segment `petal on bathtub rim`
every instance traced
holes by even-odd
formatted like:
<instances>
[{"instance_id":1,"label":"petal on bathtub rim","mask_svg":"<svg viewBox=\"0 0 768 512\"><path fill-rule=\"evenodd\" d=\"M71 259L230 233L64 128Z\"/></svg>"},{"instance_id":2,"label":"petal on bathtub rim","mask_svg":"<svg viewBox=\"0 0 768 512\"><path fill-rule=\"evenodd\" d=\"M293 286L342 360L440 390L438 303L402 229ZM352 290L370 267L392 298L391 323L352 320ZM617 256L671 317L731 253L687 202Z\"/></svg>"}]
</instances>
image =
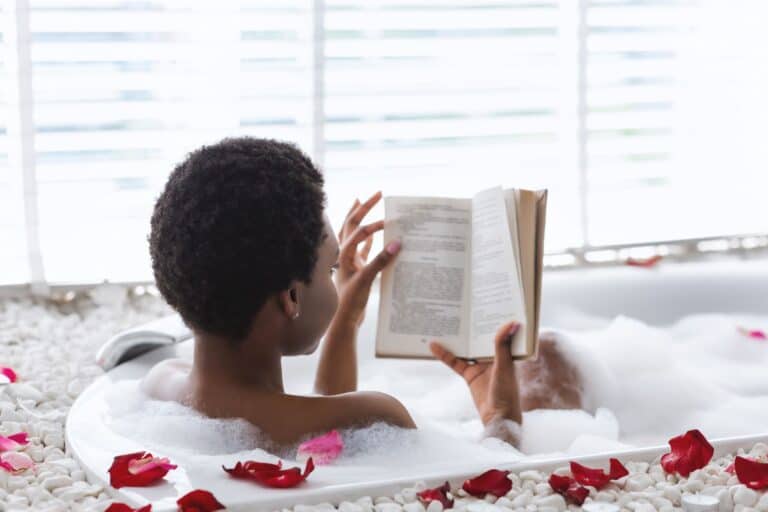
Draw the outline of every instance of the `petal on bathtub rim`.
<instances>
[{"instance_id":1,"label":"petal on bathtub rim","mask_svg":"<svg viewBox=\"0 0 768 512\"><path fill-rule=\"evenodd\" d=\"M669 440L671 451L661 457L661 464L664 470L668 473L677 473L686 478L690 473L707 465L710 461L714 453L714 449L707 439L697 428L689 431L682 435L673 438Z\"/></svg>"},{"instance_id":2,"label":"petal on bathtub rim","mask_svg":"<svg viewBox=\"0 0 768 512\"><path fill-rule=\"evenodd\" d=\"M186 494L177 500L178 507L180 512L211 512L225 509L225 506L219 502L211 492L200 489L196 489Z\"/></svg>"},{"instance_id":3,"label":"petal on bathtub rim","mask_svg":"<svg viewBox=\"0 0 768 512\"><path fill-rule=\"evenodd\" d=\"M103 512L152 512L152 503L148 504L136 509L131 507L126 504L119 502L112 502Z\"/></svg>"},{"instance_id":4,"label":"petal on bathtub rim","mask_svg":"<svg viewBox=\"0 0 768 512\"><path fill-rule=\"evenodd\" d=\"M150 452L136 452L127 454L115 456L112 464L108 470L110 478L110 485L115 488L128 487L142 487L152 485L160 480L172 469L176 469L177 466L169 463L167 459L155 459ZM141 461L131 465L132 461Z\"/></svg>"},{"instance_id":5,"label":"petal on bathtub rim","mask_svg":"<svg viewBox=\"0 0 768 512\"><path fill-rule=\"evenodd\" d=\"M314 463L311 457L307 460L303 473L299 467L294 467L286 469L282 469L282 461L276 464L253 461L237 462L234 467L230 468L222 467L222 469L235 478L247 479L268 487L277 488L289 488L294 487L305 481L314 469Z\"/></svg>"}]
</instances>

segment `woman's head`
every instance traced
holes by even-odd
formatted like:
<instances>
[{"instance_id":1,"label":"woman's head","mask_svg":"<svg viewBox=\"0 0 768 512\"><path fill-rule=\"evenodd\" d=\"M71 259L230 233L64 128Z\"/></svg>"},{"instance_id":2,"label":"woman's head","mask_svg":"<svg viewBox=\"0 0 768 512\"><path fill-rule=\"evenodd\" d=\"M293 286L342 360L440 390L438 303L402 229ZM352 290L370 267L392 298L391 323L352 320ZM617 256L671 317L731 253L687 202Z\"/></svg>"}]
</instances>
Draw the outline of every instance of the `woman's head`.
<instances>
[{"instance_id":1,"label":"woman's head","mask_svg":"<svg viewBox=\"0 0 768 512\"><path fill-rule=\"evenodd\" d=\"M166 300L193 330L240 343L250 336L257 313L269 312L271 325L281 326L280 350L286 355L311 351L330 322L337 305L337 297L331 274L337 258L338 244L324 212L323 177L308 158L293 145L266 139L233 138L196 150L174 169L154 207L149 240L153 269L158 288Z\"/></svg>"}]
</instances>

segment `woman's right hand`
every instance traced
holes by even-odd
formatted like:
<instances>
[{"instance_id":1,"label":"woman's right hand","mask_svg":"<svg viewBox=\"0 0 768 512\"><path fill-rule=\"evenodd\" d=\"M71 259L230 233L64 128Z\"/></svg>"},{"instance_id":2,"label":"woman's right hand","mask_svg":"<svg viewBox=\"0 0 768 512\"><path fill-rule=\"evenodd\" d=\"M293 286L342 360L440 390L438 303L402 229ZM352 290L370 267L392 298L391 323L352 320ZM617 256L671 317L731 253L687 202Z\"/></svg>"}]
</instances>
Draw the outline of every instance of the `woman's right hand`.
<instances>
[{"instance_id":1,"label":"woman's right hand","mask_svg":"<svg viewBox=\"0 0 768 512\"><path fill-rule=\"evenodd\" d=\"M336 321L356 327L362 323L374 278L393 261L400 250L399 240L391 242L369 262L368 257L372 244L373 234L384 229L384 221L380 220L366 225L361 225L364 218L383 196L380 191L363 203L355 202L349 212L339 233L340 252L339 257L339 266L336 278L339 295L339 306L335 317ZM362 248L358 249L359 244L363 244Z\"/></svg>"},{"instance_id":2,"label":"woman's right hand","mask_svg":"<svg viewBox=\"0 0 768 512\"><path fill-rule=\"evenodd\" d=\"M469 387L474 402L483 423L487 425L493 420L499 418L509 419L520 424L522 420L520 396L514 361L511 354L511 342L519 327L519 323L511 322L503 325L497 332L494 340L495 348L495 356L492 361L472 363L457 357L440 343L435 341L429 344L434 356L445 364L464 379Z\"/></svg>"}]
</instances>

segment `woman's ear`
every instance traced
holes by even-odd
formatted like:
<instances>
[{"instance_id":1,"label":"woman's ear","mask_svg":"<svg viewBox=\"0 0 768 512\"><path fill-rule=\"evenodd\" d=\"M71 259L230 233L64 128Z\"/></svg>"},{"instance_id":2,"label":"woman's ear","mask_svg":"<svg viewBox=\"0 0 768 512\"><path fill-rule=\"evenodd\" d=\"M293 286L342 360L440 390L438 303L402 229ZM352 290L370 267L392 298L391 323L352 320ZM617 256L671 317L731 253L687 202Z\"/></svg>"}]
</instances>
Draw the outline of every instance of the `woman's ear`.
<instances>
[{"instance_id":1,"label":"woman's ear","mask_svg":"<svg viewBox=\"0 0 768 512\"><path fill-rule=\"evenodd\" d=\"M295 319L299 317L300 313L300 298L299 289L296 283L291 283L291 288L280 292L279 297L281 308L288 318Z\"/></svg>"}]
</instances>

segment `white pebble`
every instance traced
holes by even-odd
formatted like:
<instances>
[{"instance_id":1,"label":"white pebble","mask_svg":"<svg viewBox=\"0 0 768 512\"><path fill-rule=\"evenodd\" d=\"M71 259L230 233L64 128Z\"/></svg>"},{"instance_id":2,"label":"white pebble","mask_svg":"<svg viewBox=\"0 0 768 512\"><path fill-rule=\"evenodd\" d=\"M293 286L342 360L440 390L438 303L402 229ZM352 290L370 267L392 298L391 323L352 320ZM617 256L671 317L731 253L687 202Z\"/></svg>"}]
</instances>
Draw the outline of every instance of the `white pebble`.
<instances>
[{"instance_id":1,"label":"white pebble","mask_svg":"<svg viewBox=\"0 0 768 512\"><path fill-rule=\"evenodd\" d=\"M58 434L48 434L44 437L43 441L46 446L53 446L63 450L64 448L64 439L62 435Z\"/></svg>"},{"instance_id":2,"label":"white pebble","mask_svg":"<svg viewBox=\"0 0 768 512\"><path fill-rule=\"evenodd\" d=\"M530 491L525 491L512 500L512 504L514 508L524 507L531 503L533 496Z\"/></svg>"},{"instance_id":3,"label":"white pebble","mask_svg":"<svg viewBox=\"0 0 768 512\"><path fill-rule=\"evenodd\" d=\"M732 494L733 502L738 505L741 505L746 507L750 507L756 504L758 500L758 494L753 490L746 487L747 486L737 486L734 492L732 489Z\"/></svg>"},{"instance_id":4,"label":"white pebble","mask_svg":"<svg viewBox=\"0 0 768 512\"><path fill-rule=\"evenodd\" d=\"M644 473L634 474L627 477L624 487L627 491L642 491L655 484L649 475Z\"/></svg>"},{"instance_id":5,"label":"white pebble","mask_svg":"<svg viewBox=\"0 0 768 512\"><path fill-rule=\"evenodd\" d=\"M403 511L406 512L425 512L425 508L424 507L420 502L417 501L415 502L408 503L403 506Z\"/></svg>"},{"instance_id":6,"label":"white pebble","mask_svg":"<svg viewBox=\"0 0 768 512\"><path fill-rule=\"evenodd\" d=\"M426 509L426 512L443 512L443 504L438 501L431 501L428 505Z\"/></svg>"},{"instance_id":7,"label":"white pebble","mask_svg":"<svg viewBox=\"0 0 768 512\"><path fill-rule=\"evenodd\" d=\"M339 512L363 512L363 508L359 504L346 501L342 501L338 508Z\"/></svg>"},{"instance_id":8,"label":"white pebble","mask_svg":"<svg viewBox=\"0 0 768 512\"><path fill-rule=\"evenodd\" d=\"M538 497L534 498L533 503L541 509L541 507L551 507L559 511L565 511L567 507L566 501L561 495L557 494L553 494L548 496L542 497Z\"/></svg>"},{"instance_id":9,"label":"white pebble","mask_svg":"<svg viewBox=\"0 0 768 512\"><path fill-rule=\"evenodd\" d=\"M528 470L526 471L522 471L519 475L522 480L531 480L535 482L541 482L545 480L544 476L541 472L533 470Z\"/></svg>"},{"instance_id":10,"label":"white pebble","mask_svg":"<svg viewBox=\"0 0 768 512\"><path fill-rule=\"evenodd\" d=\"M670 486L664 489L662 495L669 500L676 506L680 506L682 498L682 493L678 488Z\"/></svg>"},{"instance_id":11,"label":"white pebble","mask_svg":"<svg viewBox=\"0 0 768 512\"><path fill-rule=\"evenodd\" d=\"M31 400L36 403L43 401L43 394L36 388L30 384L26 383L14 383L7 386L8 393L12 396L27 400Z\"/></svg>"}]
</instances>

